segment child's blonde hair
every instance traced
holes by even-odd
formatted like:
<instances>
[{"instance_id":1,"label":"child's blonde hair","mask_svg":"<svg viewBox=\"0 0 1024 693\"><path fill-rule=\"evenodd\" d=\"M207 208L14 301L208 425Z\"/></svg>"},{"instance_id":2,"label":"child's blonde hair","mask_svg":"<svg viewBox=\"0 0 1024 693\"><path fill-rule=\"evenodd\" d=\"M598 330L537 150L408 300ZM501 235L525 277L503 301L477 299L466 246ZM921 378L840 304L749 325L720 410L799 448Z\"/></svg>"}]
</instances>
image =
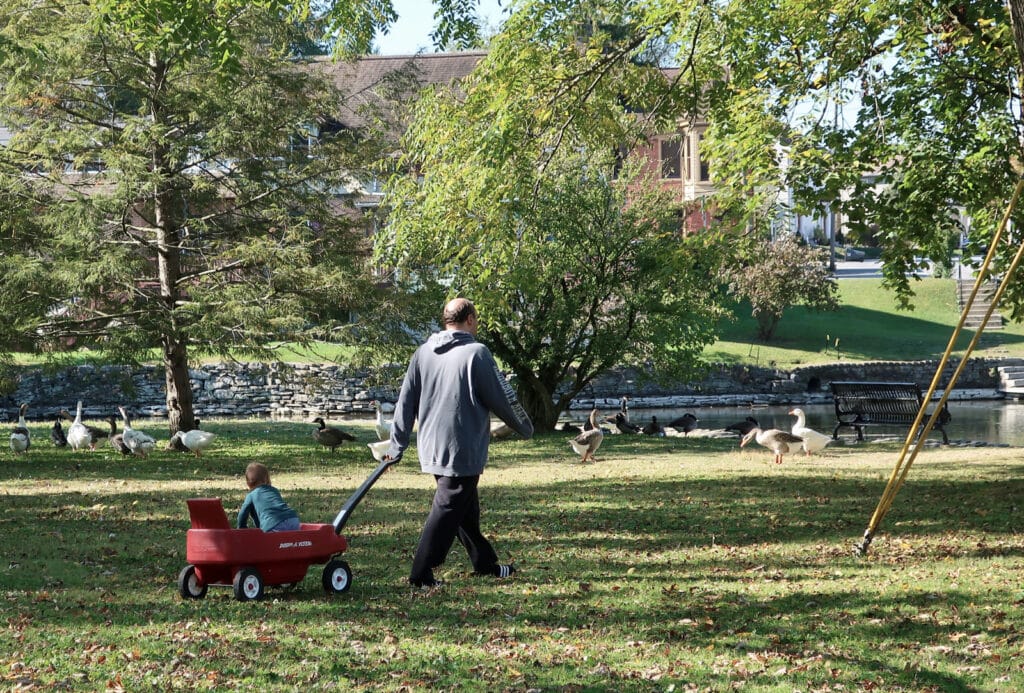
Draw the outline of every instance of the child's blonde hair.
<instances>
[{"instance_id":1,"label":"child's blonde hair","mask_svg":"<svg viewBox=\"0 0 1024 693\"><path fill-rule=\"evenodd\" d=\"M247 486L252 489L258 486L270 484L270 478L268 469L263 463L253 462L248 465L245 472Z\"/></svg>"}]
</instances>

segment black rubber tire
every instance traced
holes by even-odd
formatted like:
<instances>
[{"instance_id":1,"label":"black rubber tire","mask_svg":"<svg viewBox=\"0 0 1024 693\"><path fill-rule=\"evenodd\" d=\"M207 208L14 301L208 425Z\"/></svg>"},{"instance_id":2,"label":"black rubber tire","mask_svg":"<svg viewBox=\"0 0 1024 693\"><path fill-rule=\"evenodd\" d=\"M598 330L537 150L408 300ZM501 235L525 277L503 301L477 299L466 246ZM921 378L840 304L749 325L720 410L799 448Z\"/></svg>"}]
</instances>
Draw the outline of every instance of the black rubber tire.
<instances>
[{"instance_id":1,"label":"black rubber tire","mask_svg":"<svg viewBox=\"0 0 1024 693\"><path fill-rule=\"evenodd\" d=\"M349 566L345 561L338 559L332 559L325 565L322 575L322 584L325 591L329 594L340 594L346 592L351 587L352 579L352 574Z\"/></svg>"},{"instance_id":2,"label":"black rubber tire","mask_svg":"<svg viewBox=\"0 0 1024 693\"><path fill-rule=\"evenodd\" d=\"M180 596L185 599L203 599L207 593L208 586L199 582L195 566L190 563L183 568L178 577L177 583Z\"/></svg>"},{"instance_id":3,"label":"black rubber tire","mask_svg":"<svg viewBox=\"0 0 1024 693\"><path fill-rule=\"evenodd\" d=\"M262 577L257 569L249 567L241 569L235 574L233 581L233 589L236 600L242 601L260 600L264 594L264 583Z\"/></svg>"}]
</instances>

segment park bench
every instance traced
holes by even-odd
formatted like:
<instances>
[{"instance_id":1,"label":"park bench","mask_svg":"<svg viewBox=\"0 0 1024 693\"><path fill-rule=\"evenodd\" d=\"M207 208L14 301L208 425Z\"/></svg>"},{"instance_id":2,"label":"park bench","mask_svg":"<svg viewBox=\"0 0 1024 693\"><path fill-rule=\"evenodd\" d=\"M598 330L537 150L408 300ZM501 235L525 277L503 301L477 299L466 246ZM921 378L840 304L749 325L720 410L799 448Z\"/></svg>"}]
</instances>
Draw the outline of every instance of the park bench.
<instances>
[{"instance_id":1,"label":"park bench","mask_svg":"<svg viewBox=\"0 0 1024 693\"><path fill-rule=\"evenodd\" d=\"M855 428L859 440L863 440L863 429L870 425L908 426L912 425L923 402L923 396L920 388L916 383L908 382L832 381L830 385L833 395L837 422L833 432L833 439L837 439L839 430L844 427ZM944 445L950 443L944 427L952 418L945 403L933 427L941 432ZM931 412L926 412L921 422L922 429L931 416Z\"/></svg>"}]
</instances>

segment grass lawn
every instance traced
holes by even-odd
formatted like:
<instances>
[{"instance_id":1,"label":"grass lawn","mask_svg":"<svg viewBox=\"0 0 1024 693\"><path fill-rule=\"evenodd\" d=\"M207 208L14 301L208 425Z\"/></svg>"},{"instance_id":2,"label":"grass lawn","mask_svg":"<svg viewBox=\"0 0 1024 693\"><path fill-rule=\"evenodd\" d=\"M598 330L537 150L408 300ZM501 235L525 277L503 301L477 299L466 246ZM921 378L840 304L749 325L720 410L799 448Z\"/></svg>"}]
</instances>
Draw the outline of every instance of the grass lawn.
<instances>
[{"instance_id":1,"label":"grass lawn","mask_svg":"<svg viewBox=\"0 0 1024 693\"><path fill-rule=\"evenodd\" d=\"M270 589L263 602L235 602L229 588L213 587L202 601L180 599L174 581L185 562L186 498L221 495L232 517L245 492L240 473L250 459L267 462L276 486L307 521L330 522L343 501L371 470L369 421L348 425L363 442L332 454L312 443L308 424L249 420L208 422L220 438L202 459L160 450L148 459L122 459L107 448L90 454L51 448L44 425L31 425L35 443L25 456L1 451L3 560L0 564L0 675L5 689L72 690L215 689L389 691L608 691L757 690L1013 691L1024 689L1024 552L1020 500L1024 495L1024 463L1010 447L923 450L866 558L852 556L897 457L895 444L842 445L808 460L793 456L777 467L765 449L739 451L734 440L608 437L594 465L577 464L564 435L495 444L481 488L485 526L502 558L514 558L521 571L508 582L474 577L458 544L439 574L449 585L431 594L410 590L405 580L434 481L418 471L414 455L385 475L356 511L345 531L354 578L351 591L331 598L322 592L318 565L295 590ZM136 426L166 439L156 424Z\"/></svg>"},{"instance_id":2,"label":"grass lawn","mask_svg":"<svg viewBox=\"0 0 1024 693\"><path fill-rule=\"evenodd\" d=\"M765 344L757 339L756 322L750 317L749 307L736 309L737 320L724 324L722 339L706 350L705 357L712 362L776 365L781 368L846 360L904 360L937 359L944 353L959 317L952 280L928 278L915 283L914 311L898 311L892 294L881 286L881 279L849 279L839 281L841 309L835 312L813 312L799 306L787 309L772 341ZM1007 323L1001 331L986 331L974 352L975 356L1002 357L1024 357L1024 325ZM955 355L962 355L974 333L966 330L957 341Z\"/></svg>"}]
</instances>

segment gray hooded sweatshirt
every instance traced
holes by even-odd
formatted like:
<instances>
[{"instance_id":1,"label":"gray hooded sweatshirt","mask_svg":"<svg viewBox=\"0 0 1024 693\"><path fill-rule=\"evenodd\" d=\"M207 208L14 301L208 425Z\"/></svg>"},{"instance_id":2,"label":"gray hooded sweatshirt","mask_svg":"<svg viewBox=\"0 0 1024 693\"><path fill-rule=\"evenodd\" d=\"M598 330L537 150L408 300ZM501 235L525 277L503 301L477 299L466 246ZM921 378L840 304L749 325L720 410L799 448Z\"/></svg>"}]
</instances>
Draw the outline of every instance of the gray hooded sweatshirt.
<instances>
[{"instance_id":1,"label":"gray hooded sweatshirt","mask_svg":"<svg viewBox=\"0 0 1024 693\"><path fill-rule=\"evenodd\" d=\"M494 414L526 439L533 436L533 426L509 384L499 371L489 350L466 331L446 330L430 336L413 355L403 382L394 414L389 456L399 460L409 444L414 421L418 420L417 449L422 472L444 476L475 476L481 474L487 462L490 437L490 413Z\"/></svg>"}]
</instances>

